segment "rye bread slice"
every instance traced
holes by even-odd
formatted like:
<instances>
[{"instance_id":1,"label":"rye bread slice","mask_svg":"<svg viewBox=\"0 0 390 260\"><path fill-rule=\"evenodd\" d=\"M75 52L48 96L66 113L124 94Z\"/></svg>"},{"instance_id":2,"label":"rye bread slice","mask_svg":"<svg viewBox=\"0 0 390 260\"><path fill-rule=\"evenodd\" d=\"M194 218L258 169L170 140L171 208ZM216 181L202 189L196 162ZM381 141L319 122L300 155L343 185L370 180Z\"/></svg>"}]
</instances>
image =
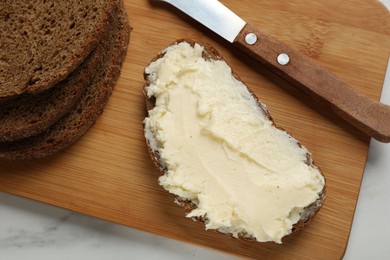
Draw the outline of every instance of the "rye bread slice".
<instances>
[{"instance_id":1,"label":"rye bread slice","mask_svg":"<svg viewBox=\"0 0 390 260\"><path fill-rule=\"evenodd\" d=\"M323 189L319 195L318 199L308 206L304 208L304 212L301 213L299 221L293 225L291 234L305 227L309 222L318 212L322 206L326 196L325 184ZM158 145L158 142L154 140L150 140L147 131L145 124L144 125L145 136L148 152L153 162L163 175L167 174L168 170L162 161L158 150L154 146ZM226 62L216 49L210 45L189 39L182 39L172 43L168 47L178 44L181 42L186 42L193 46L199 44L204 47L204 51L201 56L207 60L222 60ZM269 119L272 123L273 127L277 128L287 133L294 140L295 140L299 147L303 147L300 142L294 138L285 130L275 125L275 124L267 108L246 85L245 86L254 98L265 117ZM155 97L148 97L147 93L147 89L150 85L149 75L145 71L144 76L145 82L143 92L145 99L145 104L148 111L154 108L156 102ZM173 195L177 204L184 208L187 213L188 213L197 208L197 205L191 201L180 197L176 195ZM315 164L310 153L306 152L306 164L313 167L318 168ZM239 238L252 241L256 241L255 239L244 232L239 234ZM154 58L152 59L151 63L163 57L165 52L163 51ZM206 223L208 218L201 218L197 217L192 219ZM242 82L242 81L232 70L232 76Z\"/></svg>"},{"instance_id":2,"label":"rye bread slice","mask_svg":"<svg viewBox=\"0 0 390 260\"><path fill-rule=\"evenodd\" d=\"M77 0L61 1L48 0L44 1L18 1L6 0L0 2L0 99L26 93L36 93L51 87L69 75L74 69L78 67L96 46L107 29L112 18L117 16L119 9L119 0L113 0L81 1Z\"/></svg>"},{"instance_id":3,"label":"rye bread slice","mask_svg":"<svg viewBox=\"0 0 390 260\"><path fill-rule=\"evenodd\" d=\"M55 86L39 93L33 94L25 93L20 95L16 98L0 103L0 142L5 142L14 141L36 135L48 128L68 112L76 103L81 97L85 89L90 83L96 72L95 68L105 61L106 55L106 50L108 47L108 39L113 32L109 27L101 42L91 53L80 66L73 71L69 76ZM114 21L111 23L113 28L118 24Z\"/></svg>"},{"instance_id":4,"label":"rye bread slice","mask_svg":"<svg viewBox=\"0 0 390 260\"><path fill-rule=\"evenodd\" d=\"M107 55L107 59L97 70L92 82L76 105L62 118L46 131L38 135L17 141L0 143L0 158L10 160L19 160L40 159L56 153L72 144L82 136L94 123L104 108L113 90L114 85L119 77L122 64L125 58L129 41L130 29L126 11L122 8L119 18L119 22L109 40L108 48L106 48Z\"/></svg>"}]
</instances>

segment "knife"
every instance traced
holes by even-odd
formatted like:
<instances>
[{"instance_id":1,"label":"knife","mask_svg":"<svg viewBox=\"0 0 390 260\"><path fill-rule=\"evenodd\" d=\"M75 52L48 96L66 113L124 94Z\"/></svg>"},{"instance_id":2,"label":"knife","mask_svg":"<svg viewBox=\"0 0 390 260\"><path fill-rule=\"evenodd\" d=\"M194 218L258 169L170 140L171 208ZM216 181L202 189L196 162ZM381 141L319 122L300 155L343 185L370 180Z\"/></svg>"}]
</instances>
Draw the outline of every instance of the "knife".
<instances>
[{"instance_id":1,"label":"knife","mask_svg":"<svg viewBox=\"0 0 390 260\"><path fill-rule=\"evenodd\" d=\"M390 143L390 106L375 101L357 92L345 82L311 59L298 51L261 31L254 26L246 22L217 0L154 0L168 3L174 6L224 38L234 46L240 49L307 94L316 102L320 103L350 124L369 136L386 143Z\"/></svg>"}]
</instances>

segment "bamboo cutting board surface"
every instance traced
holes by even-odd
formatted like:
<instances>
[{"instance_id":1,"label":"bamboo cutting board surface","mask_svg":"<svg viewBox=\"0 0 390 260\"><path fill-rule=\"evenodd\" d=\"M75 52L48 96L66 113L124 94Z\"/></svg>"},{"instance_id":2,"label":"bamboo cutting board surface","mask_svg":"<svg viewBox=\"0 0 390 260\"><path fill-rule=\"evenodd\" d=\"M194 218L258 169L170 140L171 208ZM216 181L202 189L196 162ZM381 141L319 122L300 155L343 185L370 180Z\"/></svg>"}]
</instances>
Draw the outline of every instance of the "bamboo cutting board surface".
<instances>
[{"instance_id":1,"label":"bamboo cutting board surface","mask_svg":"<svg viewBox=\"0 0 390 260\"><path fill-rule=\"evenodd\" d=\"M121 76L103 114L92 128L76 144L57 155L44 160L29 162L0 162L0 190L69 209L164 236L220 250L245 257L271 259L334 259L341 258L346 248L367 154L369 139L328 114L314 104L310 104L287 84L273 76L249 59L230 49L228 44L168 5L151 3L145 0L124 0L133 29L128 52ZM142 122L146 114L142 94L144 68L155 55L171 42L183 37L191 37L211 44L218 49L241 78L269 108L276 124L288 130L312 152L315 162L322 169L327 181L327 198L323 207L307 228L285 239L283 245L268 243L255 243L231 238L213 231L205 231L203 225L186 218L183 210L173 203L173 198L157 185L159 173L149 158L142 133ZM315 1L283 0L242 1L222 0L225 4L244 19L300 50L348 82L358 91L379 100L387 61L390 51L390 15L383 5L373 0L352 0L347 3L342 0L319 0Z\"/></svg>"}]
</instances>

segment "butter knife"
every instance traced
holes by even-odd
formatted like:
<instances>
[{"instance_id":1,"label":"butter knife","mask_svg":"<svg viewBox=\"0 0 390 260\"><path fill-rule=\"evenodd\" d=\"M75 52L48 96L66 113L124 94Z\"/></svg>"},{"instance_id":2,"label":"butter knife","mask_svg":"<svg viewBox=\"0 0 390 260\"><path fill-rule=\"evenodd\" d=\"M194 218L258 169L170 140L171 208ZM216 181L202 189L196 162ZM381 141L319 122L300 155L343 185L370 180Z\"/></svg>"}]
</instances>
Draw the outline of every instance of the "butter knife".
<instances>
[{"instance_id":1,"label":"butter knife","mask_svg":"<svg viewBox=\"0 0 390 260\"><path fill-rule=\"evenodd\" d=\"M383 142L390 143L390 106L375 101L357 92L353 88L326 69L295 49L266 34L242 19L217 0L153 0L169 3L210 29L243 51L310 96L315 102L319 102L335 114L367 135Z\"/></svg>"}]
</instances>

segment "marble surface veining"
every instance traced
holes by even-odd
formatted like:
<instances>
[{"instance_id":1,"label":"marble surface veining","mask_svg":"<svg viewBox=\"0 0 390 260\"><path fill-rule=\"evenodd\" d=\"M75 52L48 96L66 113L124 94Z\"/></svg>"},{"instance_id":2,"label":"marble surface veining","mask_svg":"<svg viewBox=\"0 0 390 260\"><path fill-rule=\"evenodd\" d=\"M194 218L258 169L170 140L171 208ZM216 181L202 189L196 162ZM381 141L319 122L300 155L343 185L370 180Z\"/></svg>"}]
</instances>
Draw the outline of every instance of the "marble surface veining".
<instances>
[{"instance_id":1,"label":"marble surface veining","mask_svg":"<svg viewBox=\"0 0 390 260\"><path fill-rule=\"evenodd\" d=\"M42 260L49 259L153 259L227 259L235 259L235 257L211 250L180 242L158 236L91 217L26 199L3 193L0 193L0 259L38 259Z\"/></svg>"}]
</instances>

